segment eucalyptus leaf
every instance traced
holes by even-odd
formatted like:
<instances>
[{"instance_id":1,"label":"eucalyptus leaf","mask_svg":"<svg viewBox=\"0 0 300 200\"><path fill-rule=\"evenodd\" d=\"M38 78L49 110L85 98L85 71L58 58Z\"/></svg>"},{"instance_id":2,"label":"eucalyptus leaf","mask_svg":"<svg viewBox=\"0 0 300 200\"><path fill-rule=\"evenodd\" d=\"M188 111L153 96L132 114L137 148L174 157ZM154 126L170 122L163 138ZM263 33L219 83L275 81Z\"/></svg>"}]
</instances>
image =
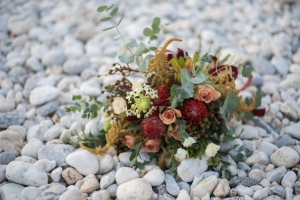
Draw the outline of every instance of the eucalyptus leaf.
<instances>
[{"instance_id":1,"label":"eucalyptus leaf","mask_svg":"<svg viewBox=\"0 0 300 200\"><path fill-rule=\"evenodd\" d=\"M255 68L252 67L247 67L243 69L242 74L243 77L250 77L253 69Z\"/></svg>"},{"instance_id":2,"label":"eucalyptus leaf","mask_svg":"<svg viewBox=\"0 0 300 200\"><path fill-rule=\"evenodd\" d=\"M148 68L149 62L150 64L150 59L155 56L150 54L146 56L143 61L141 65L139 66L138 71L141 72L146 72Z\"/></svg>"},{"instance_id":3,"label":"eucalyptus leaf","mask_svg":"<svg viewBox=\"0 0 300 200\"><path fill-rule=\"evenodd\" d=\"M110 13L111 18L112 17L115 16L118 11L118 7L114 8Z\"/></svg>"},{"instance_id":4,"label":"eucalyptus leaf","mask_svg":"<svg viewBox=\"0 0 300 200\"><path fill-rule=\"evenodd\" d=\"M150 47L149 49L153 51L157 50L157 47Z\"/></svg>"},{"instance_id":5,"label":"eucalyptus leaf","mask_svg":"<svg viewBox=\"0 0 300 200\"><path fill-rule=\"evenodd\" d=\"M225 101L223 105L220 109L221 113L224 114L233 112L237 110L238 102L238 100L235 94L236 93L234 93L230 91L230 92L227 93L227 96Z\"/></svg>"},{"instance_id":6,"label":"eucalyptus leaf","mask_svg":"<svg viewBox=\"0 0 300 200\"><path fill-rule=\"evenodd\" d=\"M148 37L152 35L152 30L150 28L146 28L143 30L143 34Z\"/></svg>"},{"instance_id":7,"label":"eucalyptus leaf","mask_svg":"<svg viewBox=\"0 0 300 200\"><path fill-rule=\"evenodd\" d=\"M238 74L241 75L243 70L243 64L239 64L237 70L238 68Z\"/></svg>"},{"instance_id":8,"label":"eucalyptus leaf","mask_svg":"<svg viewBox=\"0 0 300 200\"><path fill-rule=\"evenodd\" d=\"M113 4L107 8L106 11L111 10L109 9L113 8L114 4Z\"/></svg>"},{"instance_id":9,"label":"eucalyptus leaf","mask_svg":"<svg viewBox=\"0 0 300 200\"><path fill-rule=\"evenodd\" d=\"M138 47L138 45L136 41L137 40L131 39L130 39L126 41L126 45L129 47Z\"/></svg>"},{"instance_id":10,"label":"eucalyptus leaf","mask_svg":"<svg viewBox=\"0 0 300 200\"><path fill-rule=\"evenodd\" d=\"M128 49L126 45L124 45L120 47L117 52L117 55L120 56L124 55L127 51Z\"/></svg>"},{"instance_id":11,"label":"eucalyptus leaf","mask_svg":"<svg viewBox=\"0 0 300 200\"><path fill-rule=\"evenodd\" d=\"M156 17L153 19L153 23L155 23L159 25L160 25L161 21L162 20L158 17Z\"/></svg>"},{"instance_id":12,"label":"eucalyptus leaf","mask_svg":"<svg viewBox=\"0 0 300 200\"><path fill-rule=\"evenodd\" d=\"M243 154L242 153L238 153L236 157L237 164L239 162L241 162L243 161Z\"/></svg>"},{"instance_id":13,"label":"eucalyptus leaf","mask_svg":"<svg viewBox=\"0 0 300 200\"><path fill-rule=\"evenodd\" d=\"M261 104L262 94L260 90L257 90L255 98L255 108L257 108L261 106Z\"/></svg>"},{"instance_id":14,"label":"eucalyptus leaf","mask_svg":"<svg viewBox=\"0 0 300 200\"><path fill-rule=\"evenodd\" d=\"M136 124L132 126L131 126L126 130L140 130L140 127L141 123L137 123L139 124Z\"/></svg>"},{"instance_id":15,"label":"eucalyptus leaf","mask_svg":"<svg viewBox=\"0 0 300 200\"><path fill-rule=\"evenodd\" d=\"M153 35L150 37L150 41L157 39L159 38L155 35Z\"/></svg>"},{"instance_id":16,"label":"eucalyptus leaf","mask_svg":"<svg viewBox=\"0 0 300 200\"><path fill-rule=\"evenodd\" d=\"M119 60L122 62L129 64L133 62L134 62L134 56L130 53L125 53L124 55L120 56L119 55Z\"/></svg>"},{"instance_id":17,"label":"eucalyptus leaf","mask_svg":"<svg viewBox=\"0 0 300 200\"><path fill-rule=\"evenodd\" d=\"M123 35L118 35L112 38L115 40L117 40L126 36L127 34Z\"/></svg>"},{"instance_id":18,"label":"eucalyptus leaf","mask_svg":"<svg viewBox=\"0 0 300 200\"><path fill-rule=\"evenodd\" d=\"M100 22L103 22L111 20L111 17L107 17L100 19Z\"/></svg>"},{"instance_id":19,"label":"eucalyptus leaf","mask_svg":"<svg viewBox=\"0 0 300 200\"><path fill-rule=\"evenodd\" d=\"M117 25L115 26L119 26L122 21L123 17L119 20L119 21Z\"/></svg>"},{"instance_id":20,"label":"eucalyptus leaf","mask_svg":"<svg viewBox=\"0 0 300 200\"><path fill-rule=\"evenodd\" d=\"M104 31L105 31L113 29L115 26L111 27L101 30Z\"/></svg>"},{"instance_id":21,"label":"eucalyptus leaf","mask_svg":"<svg viewBox=\"0 0 300 200\"><path fill-rule=\"evenodd\" d=\"M105 5L104 6L100 6L97 10L97 12L101 12L106 11L104 10L108 7Z\"/></svg>"},{"instance_id":22,"label":"eucalyptus leaf","mask_svg":"<svg viewBox=\"0 0 300 200\"><path fill-rule=\"evenodd\" d=\"M137 47L134 49L133 54L136 56L141 56L144 52L146 48L146 47L143 43L139 43Z\"/></svg>"},{"instance_id":23,"label":"eucalyptus leaf","mask_svg":"<svg viewBox=\"0 0 300 200\"><path fill-rule=\"evenodd\" d=\"M252 120L254 116L252 113L253 112L247 112L244 114L244 118L247 120Z\"/></svg>"},{"instance_id":24,"label":"eucalyptus leaf","mask_svg":"<svg viewBox=\"0 0 300 200\"><path fill-rule=\"evenodd\" d=\"M142 63L143 61L143 56L139 56L137 57L136 58L136 63L139 67Z\"/></svg>"}]
</instances>

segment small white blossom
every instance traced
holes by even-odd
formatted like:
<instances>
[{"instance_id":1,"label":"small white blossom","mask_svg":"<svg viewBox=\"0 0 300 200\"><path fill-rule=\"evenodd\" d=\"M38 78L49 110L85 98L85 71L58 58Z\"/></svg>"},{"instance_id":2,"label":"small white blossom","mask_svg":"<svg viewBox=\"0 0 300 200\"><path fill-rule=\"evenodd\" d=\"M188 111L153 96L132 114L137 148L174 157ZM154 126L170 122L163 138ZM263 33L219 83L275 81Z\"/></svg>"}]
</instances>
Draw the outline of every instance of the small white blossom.
<instances>
[{"instance_id":1,"label":"small white blossom","mask_svg":"<svg viewBox=\"0 0 300 200\"><path fill-rule=\"evenodd\" d=\"M215 157L215 156L220 148L221 147L212 143L210 143L207 147L205 151L205 155L208 157Z\"/></svg>"},{"instance_id":2,"label":"small white blossom","mask_svg":"<svg viewBox=\"0 0 300 200\"><path fill-rule=\"evenodd\" d=\"M119 97L116 97L113 102L112 105L113 105L113 109L115 114L119 114L125 111L124 108L125 107L127 106L126 102L123 98Z\"/></svg>"},{"instance_id":3,"label":"small white blossom","mask_svg":"<svg viewBox=\"0 0 300 200\"><path fill-rule=\"evenodd\" d=\"M185 147L189 147L193 145L192 144L196 143L196 140L192 137L188 137L188 138L184 140L183 146Z\"/></svg>"},{"instance_id":4,"label":"small white blossom","mask_svg":"<svg viewBox=\"0 0 300 200\"><path fill-rule=\"evenodd\" d=\"M175 159L180 162L181 162L185 159L187 155L187 151L181 148L178 148L177 153L175 155Z\"/></svg>"}]
</instances>

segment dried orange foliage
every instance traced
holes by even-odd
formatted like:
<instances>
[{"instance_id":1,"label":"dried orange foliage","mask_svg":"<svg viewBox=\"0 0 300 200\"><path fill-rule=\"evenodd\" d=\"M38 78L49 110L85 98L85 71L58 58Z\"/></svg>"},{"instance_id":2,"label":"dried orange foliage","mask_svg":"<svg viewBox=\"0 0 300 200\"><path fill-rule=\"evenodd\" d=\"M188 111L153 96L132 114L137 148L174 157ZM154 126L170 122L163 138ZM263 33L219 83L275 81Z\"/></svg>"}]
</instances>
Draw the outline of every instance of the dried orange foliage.
<instances>
[{"instance_id":1,"label":"dried orange foliage","mask_svg":"<svg viewBox=\"0 0 300 200\"><path fill-rule=\"evenodd\" d=\"M176 38L170 38L160 49L155 51L155 55L150 61L149 67L147 73L155 72L151 83L150 86L159 88L165 85L168 89L174 82L173 70L172 72L170 69L170 63L172 62L167 60L167 53L166 49L169 44L174 41L182 41L182 39Z\"/></svg>"},{"instance_id":2,"label":"dried orange foliage","mask_svg":"<svg viewBox=\"0 0 300 200\"><path fill-rule=\"evenodd\" d=\"M119 120L114 123L113 123L111 128L105 136L106 138L107 143L102 149L101 146L100 146L95 149L91 149L85 146L81 143L80 144L81 147L86 150L92 153L100 155L104 154L110 147L116 147L116 143L124 139L126 135L131 135L136 134L139 132L137 130L133 131L131 131L126 129L134 124L134 122L128 121L123 118L124 119Z\"/></svg>"},{"instance_id":3,"label":"dried orange foliage","mask_svg":"<svg viewBox=\"0 0 300 200\"><path fill-rule=\"evenodd\" d=\"M209 76L208 81L212 81L213 82L213 86L218 89L221 93L221 99L223 103L226 99L227 95L227 91L228 93L230 91L235 93L237 97L238 101L238 110L245 112L251 112L253 109L255 105L255 99L253 96L251 105L249 106L248 107L244 100L243 102L242 100L242 96L239 96L239 90L236 90L234 80L234 78L233 77L231 81L229 81L228 72L228 67L225 67L227 68L223 71L219 71L219 76Z\"/></svg>"},{"instance_id":4,"label":"dried orange foliage","mask_svg":"<svg viewBox=\"0 0 300 200\"><path fill-rule=\"evenodd\" d=\"M163 147L161 147L163 150L163 155L159 158L158 165L164 172L165 168L165 162L166 158L164 157L167 153L171 151L172 150L167 151L167 149Z\"/></svg>"}]
</instances>

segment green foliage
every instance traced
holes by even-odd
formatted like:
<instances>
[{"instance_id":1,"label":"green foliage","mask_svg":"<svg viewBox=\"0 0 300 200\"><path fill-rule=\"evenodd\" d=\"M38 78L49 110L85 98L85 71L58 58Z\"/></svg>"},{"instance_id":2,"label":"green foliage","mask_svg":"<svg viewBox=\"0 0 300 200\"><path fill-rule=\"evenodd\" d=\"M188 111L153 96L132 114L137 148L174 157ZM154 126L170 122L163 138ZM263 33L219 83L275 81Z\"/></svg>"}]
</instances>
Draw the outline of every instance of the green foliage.
<instances>
[{"instance_id":1,"label":"green foliage","mask_svg":"<svg viewBox=\"0 0 300 200\"><path fill-rule=\"evenodd\" d=\"M178 127L177 131L177 135L178 137L182 137L182 138L186 139L190 136L189 135L186 131L185 133L185 130L187 126L186 127L187 122L185 120L181 119L177 119L176 121L176 125L177 123L179 127Z\"/></svg>"},{"instance_id":2,"label":"green foliage","mask_svg":"<svg viewBox=\"0 0 300 200\"><path fill-rule=\"evenodd\" d=\"M227 93L227 96L225 101L223 105L220 109L220 112L223 114L230 113L236 111L238 106L238 101L236 96L235 93L234 93L230 91L230 92Z\"/></svg>"},{"instance_id":3,"label":"green foliage","mask_svg":"<svg viewBox=\"0 0 300 200\"><path fill-rule=\"evenodd\" d=\"M257 90L255 98L255 108L257 108L261 106L261 104L262 94L260 90Z\"/></svg>"},{"instance_id":4,"label":"green foliage","mask_svg":"<svg viewBox=\"0 0 300 200\"><path fill-rule=\"evenodd\" d=\"M252 120L254 116L253 116L252 112L245 112L244 117L246 120Z\"/></svg>"},{"instance_id":5,"label":"green foliage","mask_svg":"<svg viewBox=\"0 0 300 200\"><path fill-rule=\"evenodd\" d=\"M101 12L106 11L104 10L108 7L104 5L105 6L100 6L97 10L97 12Z\"/></svg>"},{"instance_id":6,"label":"green foliage","mask_svg":"<svg viewBox=\"0 0 300 200\"><path fill-rule=\"evenodd\" d=\"M163 30L164 35L166 32L164 28L164 25L161 24L161 19L157 17L155 17L152 22L151 27L152 28L148 28L148 27L143 30L143 32L144 36L149 37L149 42L158 39L157 34L159 34L162 28ZM165 25L167 25L166 23Z\"/></svg>"},{"instance_id":7,"label":"green foliage","mask_svg":"<svg viewBox=\"0 0 300 200\"><path fill-rule=\"evenodd\" d=\"M247 68L243 68L242 72L242 76L245 77L252 77L252 75L251 75L254 68L252 67L245 67Z\"/></svg>"},{"instance_id":8,"label":"green foliage","mask_svg":"<svg viewBox=\"0 0 300 200\"><path fill-rule=\"evenodd\" d=\"M177 94L176 91L176 85L173 85L171 88L170 93L170 97L167 99L170 100L171 104L171 108L174 109L183 105L183 100L181 96L181 94Z\"/></svg>"}]
</instances>

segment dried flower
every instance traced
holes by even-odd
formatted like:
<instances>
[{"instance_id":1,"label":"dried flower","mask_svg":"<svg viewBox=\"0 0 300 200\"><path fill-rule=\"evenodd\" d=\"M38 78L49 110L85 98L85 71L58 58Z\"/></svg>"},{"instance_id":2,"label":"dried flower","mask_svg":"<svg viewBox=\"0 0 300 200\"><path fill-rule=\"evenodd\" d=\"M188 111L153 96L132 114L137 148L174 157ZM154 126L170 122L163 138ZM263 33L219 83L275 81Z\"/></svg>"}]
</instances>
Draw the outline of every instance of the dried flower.
<instances>
[{"instance_id":1,"label":"dried flower","mask_svg":"<svg viewBox=\"0 0 300 200\"><path fill-rule=\"evenodd\" d=\"M136 140L141 137L138 136L140 135L135 136L135 137L131 135L126 135L124 140L122 140L122 143L125 145L129 148L131 148Z\"/></svg>"},{"instance_id":2,"label":"dried flower","mask_svg":"<svg viewBox=\"0 0 300 200\"><path fill-rule=\"evenodd\" d=\"M112 104L113 106L114 112L115 114L119 114L125 111L125 107L127 106L125 99L124 99L120 97L116 97L113 102Z\"/></svg>"},{"instance_id":3,"label":"dried flower","mask_svg":"<svg viewBox=\"0 0 300 200\"><path fill-rule=\"evenodd\" d=\"M162 120L164 124L169 125L175 122L176 120L176 118L180 118L182 116L181 111L180 111L176 109L172 110L170 106L168 107L167 107L165 111L163 113L159 113L159 116L161 120Z\"/></svg>"},{"instance_id":4,"label":"dried flower","mask_svg":"<svg viewBox=\"0 0 300 200\"><path fill-rule=\"evenodd\" d=\"M194 92L194 99L208 103L217 99L221 96L221 93L213 88L212 86L206 84L204 85L198 85Z\"/></svg>"}]
</instances>

